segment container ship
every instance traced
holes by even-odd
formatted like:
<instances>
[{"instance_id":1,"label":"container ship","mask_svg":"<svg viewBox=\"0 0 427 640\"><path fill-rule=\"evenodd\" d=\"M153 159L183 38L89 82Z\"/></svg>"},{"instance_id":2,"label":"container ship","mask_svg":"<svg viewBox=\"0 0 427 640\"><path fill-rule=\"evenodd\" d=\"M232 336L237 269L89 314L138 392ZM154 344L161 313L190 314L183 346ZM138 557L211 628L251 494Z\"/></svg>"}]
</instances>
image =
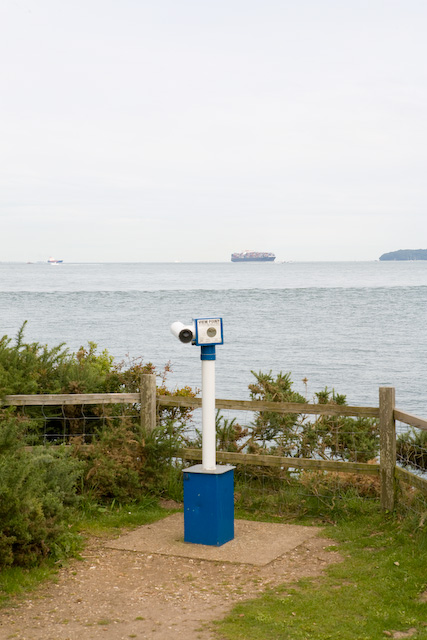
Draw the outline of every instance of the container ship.
<instances>
[{"instance_id":1,"label":"container ship","mask_svg":"<svg viewBox=\"0 0 427 640\"><path fill-rule=\"evenodd\" d=\"M273 262L276 257L273 253L269 252L246 251L239 253L231 253L231 262Z\"/></svg>"}]
</instances>

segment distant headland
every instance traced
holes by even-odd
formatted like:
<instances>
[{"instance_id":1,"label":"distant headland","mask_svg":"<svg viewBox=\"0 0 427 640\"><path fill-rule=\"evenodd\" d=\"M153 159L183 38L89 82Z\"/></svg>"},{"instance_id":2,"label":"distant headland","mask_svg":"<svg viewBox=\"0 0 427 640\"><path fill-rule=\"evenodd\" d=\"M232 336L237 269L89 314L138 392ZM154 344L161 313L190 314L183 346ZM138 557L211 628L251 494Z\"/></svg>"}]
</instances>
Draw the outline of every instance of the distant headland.
<instances>
[{"instance_id":1,"label":"distant headland","mask_svg":"<svg viewBox=\"0 0 427 640\"><path fill-rule=\"evenodd\" d=\"M420 249L416 250L406 249L404 250L399 250L387 253L380 256L379 261L396 261L427 260L427 249Z\"/></svg>"}]
</instances>

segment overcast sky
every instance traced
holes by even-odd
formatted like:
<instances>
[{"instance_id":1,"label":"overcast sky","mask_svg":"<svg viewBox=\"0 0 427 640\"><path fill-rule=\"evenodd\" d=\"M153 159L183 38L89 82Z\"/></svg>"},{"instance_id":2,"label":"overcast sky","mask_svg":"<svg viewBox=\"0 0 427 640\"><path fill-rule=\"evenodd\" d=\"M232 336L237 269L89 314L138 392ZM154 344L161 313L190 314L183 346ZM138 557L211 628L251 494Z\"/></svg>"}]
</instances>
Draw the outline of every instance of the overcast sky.
<instances>
[{"instance_id":1,"label":"overcast sky","mask_svg":"<svg viewBox=\"0 0 427 640\"><path fill-rule=\"evenodd\" d=\"M418 0L0 0L0 261L46 260L50 255L68 261L229 261L231 252L247 249L274 251L279 260L376 260L383 252L404 248L427 248L427 2Z\"/></svg>"}]
</instances>

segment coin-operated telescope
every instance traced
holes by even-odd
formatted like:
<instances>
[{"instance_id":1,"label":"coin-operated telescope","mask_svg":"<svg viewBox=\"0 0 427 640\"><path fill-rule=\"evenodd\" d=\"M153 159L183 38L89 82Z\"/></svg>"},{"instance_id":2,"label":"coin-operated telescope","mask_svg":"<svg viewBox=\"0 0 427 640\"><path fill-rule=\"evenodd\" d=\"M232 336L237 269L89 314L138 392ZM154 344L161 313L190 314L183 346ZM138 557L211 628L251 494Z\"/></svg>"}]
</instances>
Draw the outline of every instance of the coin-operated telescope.
<instances>
[{"instance_id":1,"label":"coin-operated telescope","mask_svg":"<svg viewBox=\"0 0 427 640\"><path fill-rule=\"evenodd\" d=\"M216 468L216 442L215 419L215 363L216 355L215 346L223 344L223 321L219 316L212 318L198 318L193 320L191 324L185 325L181 322L174 322L170 327L172 334L184 343L190 343L201 347L202 373L202 465L205 470L212 470Z\"/></svg>"},{"instance_id":2,"label":"coin-operated telescope","mask_svg":"<svg viewBox=\"0 0 427 640\"><path fill-rule=\"evenodd\" d=\"M223 345L223 322L221 317L210 317L208 318L196 318L189 324L174 322L170 328L173 335L183 343L189 343L201 347L202 379L202 464L193 466L184 470L184 541L219 546L234 538L234 467L229 465L216 465L215 385L215 373L216 345Z\"/></svg>"},{"instance_id":3,"label":"coin-operated telescope","mask_svg":"<svg viewBox=\"0 0 427 640\"><path fill-rule=\"evenodd\" d=\"M215 345L219 345L223 344L223 325L222 318L199 318L194 320L191 324L185 325L181 322L175 322L170 326L172 334L184 343L191 343L197 346Z\"/></svg>"}]
</instances>

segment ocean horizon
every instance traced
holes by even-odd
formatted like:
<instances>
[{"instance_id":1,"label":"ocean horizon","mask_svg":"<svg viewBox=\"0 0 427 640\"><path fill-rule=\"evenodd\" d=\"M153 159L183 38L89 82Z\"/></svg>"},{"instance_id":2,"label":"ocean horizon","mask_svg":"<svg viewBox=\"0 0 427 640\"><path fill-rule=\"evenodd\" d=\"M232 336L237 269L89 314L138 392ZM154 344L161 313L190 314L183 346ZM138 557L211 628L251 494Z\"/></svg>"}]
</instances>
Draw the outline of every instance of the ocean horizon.
<instances>
[{"instance_id":1,"label":"ocean horizon","mask_svg":"<svg viewBox=\"0 0 427 640\"><path fill-rule=\"evenodd\" d=\"M136 358L152 362L160 369L171 360L173 372L169 378L169 386L200 386L200 355L196 347L181 344L170 334L170 325L177 320L187 323L195 317L222 316L224 324L224 345L217 348L217 397L243 399L249 398L248 385L253 379L251 371L291 372L295 390L312 398L314 393L326 387L346 395L349 404L377 406L379 386L395 386L398 408L427 417L427 333L424 319L427 300L427 261L375 261L336 261L254 263L208 262L181 263L123 262L64 263L53 266L47 263L0 263L0 334L13 338L24 322L26 340L54 346L63 342L73 352L89 341L97 343L99 350L107 349L117 361Z\"/></svg>"}]
</instances>

